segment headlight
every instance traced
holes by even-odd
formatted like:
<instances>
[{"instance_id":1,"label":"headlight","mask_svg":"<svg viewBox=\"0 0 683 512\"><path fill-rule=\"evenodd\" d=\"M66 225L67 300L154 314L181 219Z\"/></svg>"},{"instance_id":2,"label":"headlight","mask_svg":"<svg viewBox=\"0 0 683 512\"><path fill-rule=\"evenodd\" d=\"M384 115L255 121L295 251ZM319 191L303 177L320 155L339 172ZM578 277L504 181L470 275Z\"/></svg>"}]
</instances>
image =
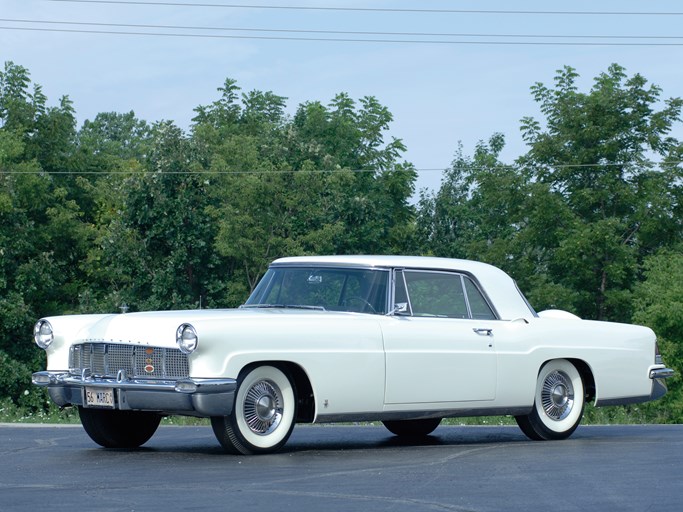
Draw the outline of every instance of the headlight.
<instances>
[{"instance_id":1,"label":"headlight","mask_svg":"<svg viewBox=\"0 0 683 512\"><path fill-rule=\"evenodd\" d=\"M176 334L176 341L181 351L185 354L190 354L197 348L198 338L195 328L189 324L183 324L178 327Z\"/></svg>"},{"instance_id":2,"label":"headlight","mask_svg":"<svg viewBox=\"0 0 683 512\"><path fill-rule=\"evenodd\" d=\"M53 342L54 338L53 328L50 323L46 320L39 320L34 327L34 341L40 348L45 349Z\"/></svg>"}]
</instances>

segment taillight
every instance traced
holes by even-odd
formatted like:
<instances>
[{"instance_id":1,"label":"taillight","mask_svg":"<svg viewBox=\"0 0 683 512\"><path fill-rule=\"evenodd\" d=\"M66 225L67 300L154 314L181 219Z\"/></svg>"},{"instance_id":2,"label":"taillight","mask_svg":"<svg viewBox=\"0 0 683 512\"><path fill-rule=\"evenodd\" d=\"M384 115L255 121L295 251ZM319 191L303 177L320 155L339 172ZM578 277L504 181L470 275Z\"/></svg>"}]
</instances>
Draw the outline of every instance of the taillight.
<instances>
[{"instance_id":1,"label":"taillight","mask_svg":"<svg viewBox=\"0 0 683 512\"><path fill-rule=\"evenodd\" d=\"M663 364L663 360L661 355L658 343L657 341L655 344L655 364Z\"/></svg>"}]
</instances>

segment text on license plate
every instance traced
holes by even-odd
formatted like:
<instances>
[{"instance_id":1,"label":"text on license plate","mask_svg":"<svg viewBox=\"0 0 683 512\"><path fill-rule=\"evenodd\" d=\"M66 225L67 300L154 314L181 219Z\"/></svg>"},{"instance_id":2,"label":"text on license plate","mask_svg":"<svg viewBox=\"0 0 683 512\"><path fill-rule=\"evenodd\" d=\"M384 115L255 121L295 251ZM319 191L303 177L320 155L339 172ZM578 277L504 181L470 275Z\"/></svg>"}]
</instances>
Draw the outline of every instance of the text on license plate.
<instances>
[{"instance_id":1,"label":"text on license plate","mask_svg":"<svg viewBox=\"0 0 683 512\"><path fill-rule=\"evenodd\" d=\"M114 399L114 393L113 388L101 388L85 387L85 405L88 407L94 407L115 408Z\"/></svg>"}]
</instances>

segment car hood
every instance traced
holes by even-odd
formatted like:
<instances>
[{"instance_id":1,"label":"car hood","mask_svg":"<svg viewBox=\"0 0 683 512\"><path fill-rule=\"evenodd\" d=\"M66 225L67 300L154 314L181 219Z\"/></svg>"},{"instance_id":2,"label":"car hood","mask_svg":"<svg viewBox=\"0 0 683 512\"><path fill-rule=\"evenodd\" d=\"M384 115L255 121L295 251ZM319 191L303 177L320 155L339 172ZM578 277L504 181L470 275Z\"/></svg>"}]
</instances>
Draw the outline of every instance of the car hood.
<instances>
[{"instance_id":1,"label":"car hood","mask_svg":"<svg viewBox=\"0 0 683 512\"><path fill-rule=\"evenodd\" d=\"M75 343L87 342L128 343L172 348L176 348L176 331L181 324L192 323L201 339L202 331L210 329L217 323L269 322L279 318L288 318L315 317L319 319L323 316L336 317L354 315L354 313L336 312L303 309L257 308L246 308L242 309L164 311L120 314L72 316L68 325L60 320L70 317L60 317L48 318L53 324L56 334L60 331ZM72 331L67 334L62 331L67 330ZM366 318L370 315L360 315Z\"/></svg>"}]
</instances>

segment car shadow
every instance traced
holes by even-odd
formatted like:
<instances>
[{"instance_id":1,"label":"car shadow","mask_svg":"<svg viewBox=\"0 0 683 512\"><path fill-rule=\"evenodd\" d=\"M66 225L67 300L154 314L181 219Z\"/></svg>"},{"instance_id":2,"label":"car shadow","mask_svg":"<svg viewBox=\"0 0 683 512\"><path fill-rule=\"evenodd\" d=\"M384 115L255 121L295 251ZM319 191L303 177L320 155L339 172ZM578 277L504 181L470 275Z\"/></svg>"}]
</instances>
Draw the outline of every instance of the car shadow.
<instances>
[{"instance_id":1,"label":"car shadow","mask_svg":"<svg viewBox=\"0 0 683 512\"><path fill-rule=\"evenodd\" d=\"M431 435L416 437L401 437L393 435L382 426L327 425L298 425L284 447L279 450L276 454L294 454L300 452L329 452L410 448L483 445L488 445L496 443L511 443L530 442L517 427L498 426L494 427L440 426ZM145 445L136 449L117 449L93 448L98 452L106 452L114 454L152 453L167 453L215 455L228 455L218 443L209 427L183 427L168 426L160 428L152 439Z\"/></svg>"}]
</instances>

